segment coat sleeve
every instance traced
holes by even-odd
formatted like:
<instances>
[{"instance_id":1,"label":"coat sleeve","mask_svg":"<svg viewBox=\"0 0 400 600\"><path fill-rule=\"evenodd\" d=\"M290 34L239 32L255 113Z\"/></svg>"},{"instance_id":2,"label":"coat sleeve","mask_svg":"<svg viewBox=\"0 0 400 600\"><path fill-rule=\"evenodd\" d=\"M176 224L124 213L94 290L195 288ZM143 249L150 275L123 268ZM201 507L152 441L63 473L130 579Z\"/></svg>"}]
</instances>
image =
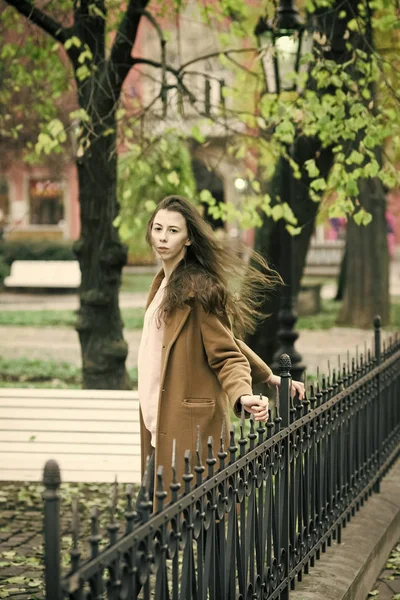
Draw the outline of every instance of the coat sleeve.
<instances>
[{"instance_id":1,"label":"coat sleeve","mask_svg":"<svg viewBox=\"0 0 400 600\"><path fill-rule=\"evenodd\" d=\"M248 360L250 364L252 380L254 384L262 383L266 382L272 374L272 371L268 365L249 347L241 340L236 340L239 347L241 351Z\"/></svg>"},{"instance_id":2,"label":"coat sleeve","mask_svg":"<svg viewBox=\"0 0 400 600\"><path fill-rule=\"evenodd\" d=\"M238 412L237 402L242 395L252 395L252 386L251 371L249 362L240 349L232 333L220 320L214 313L206 313L203 308L199 305L199 319L202 339L209 366L214 371L223 390L227 395L234 410Z\"/></svg>"}]
</instances>

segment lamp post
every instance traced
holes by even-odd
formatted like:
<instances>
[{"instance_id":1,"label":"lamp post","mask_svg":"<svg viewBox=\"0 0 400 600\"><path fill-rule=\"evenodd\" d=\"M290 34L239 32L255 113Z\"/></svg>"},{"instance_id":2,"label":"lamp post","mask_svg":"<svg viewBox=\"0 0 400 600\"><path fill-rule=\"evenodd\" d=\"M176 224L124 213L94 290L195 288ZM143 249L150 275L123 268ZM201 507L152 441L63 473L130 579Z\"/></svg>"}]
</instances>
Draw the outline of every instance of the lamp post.
<instances>
[{"instance_id":1,"label":"lamp post","mask_svg":"<svg viewBox=\"0 0 400 600\"><path fill-rule=\"evenodd\" d=\"M263 17L259 19L255 31L259 46L266 87L266 93L278 94L299 91L299 84L298 77L293 77L293 72L297 75L306 70L308 66L300 59L312 50L312 39L291 0L280 0L280 5L274 18L270 21ZM291 372L294 379L302 379L305 369L301 356L294 347L298 334L295 330L297 315L295 308L296 295L294 265L295 239L286 230L285 223L281 220L281 234L280 271L285 283L281 290L280 307L278 317L278 338L279 346L273 360L273 369L277 368L280 355L285 353L289 355L292 363ZM288 159L282 161L280 192L281 201L293 207L294 180ZM292 147L287 144L286 149L288 157L292 154Z\"/></svg>"}]
</instances>

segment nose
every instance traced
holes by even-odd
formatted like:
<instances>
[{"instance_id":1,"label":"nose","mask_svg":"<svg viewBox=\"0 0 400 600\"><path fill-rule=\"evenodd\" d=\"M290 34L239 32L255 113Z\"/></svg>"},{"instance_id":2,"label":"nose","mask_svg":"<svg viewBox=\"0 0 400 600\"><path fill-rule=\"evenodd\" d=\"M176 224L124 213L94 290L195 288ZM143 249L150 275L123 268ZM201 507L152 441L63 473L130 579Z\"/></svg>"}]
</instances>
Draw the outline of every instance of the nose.
<instances>
[{"instance_id":1,"label":"nose","mask_svg":"<svg viewBox=\"0 0 400 600\"><path fill-rule=\"evenodd\" d=\"M161 231L159 236L160 242L168 241L167 240L167 235L166 231Z\"/></svg>"}]
</instances>

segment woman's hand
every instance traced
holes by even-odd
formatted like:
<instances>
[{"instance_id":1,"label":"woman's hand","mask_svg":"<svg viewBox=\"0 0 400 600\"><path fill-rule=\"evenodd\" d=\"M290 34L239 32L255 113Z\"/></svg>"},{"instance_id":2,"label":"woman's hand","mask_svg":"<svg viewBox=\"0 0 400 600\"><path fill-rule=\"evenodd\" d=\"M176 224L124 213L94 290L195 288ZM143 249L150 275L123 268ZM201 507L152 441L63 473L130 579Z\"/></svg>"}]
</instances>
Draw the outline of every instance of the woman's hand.
<instances>
[{"instance_id":1,"label":"woman's hand","mask_svg":"<svg viewBox=\"0 0 400 600\"><path fill-rule=\"evenodd\" d=\"M260 421L268 421L268 397L260 395L244 395L240 397L240 401L245 410L255 416L255 420Z\"/></svg>"},{"instance_id":2,"label":"woman's hand","mask_svg":"<svg viewBox=\"0 0 400 600\"><path fill-rule=\"evenodd\" d=\"M291 393L293 398L297 392L300 400L304 399L305 391L305 387L303 382L297 381L292 381ZM274 387L278 386L280 389L281 383L281 378L273 374L268 378L267 383L270 387Z\"/></svg>"}]
</instances>

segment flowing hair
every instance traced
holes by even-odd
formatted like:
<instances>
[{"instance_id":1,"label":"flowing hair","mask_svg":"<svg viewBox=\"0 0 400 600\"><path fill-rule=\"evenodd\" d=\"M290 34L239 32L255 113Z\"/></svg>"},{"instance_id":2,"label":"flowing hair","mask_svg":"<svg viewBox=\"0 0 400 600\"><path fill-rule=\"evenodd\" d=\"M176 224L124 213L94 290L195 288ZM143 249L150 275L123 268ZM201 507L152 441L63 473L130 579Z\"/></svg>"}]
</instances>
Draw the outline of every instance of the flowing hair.
<instances>
[{"instance_id":1,"label":"flowing hair","mask_svg":"<svg viewBox=\"0 0 400 600\"><path fill-rule=\"evenodd\" d=\"M160 202L148 222L146 240L152 247L151 236L152 227L156 215L161 209L180 213L185 218L190 242L185 256L174 269L166 286L164 299L160 307L160 312L167 318L178 308L182 308L194 298L200 302L206 312L211 312L222 318L228 317L236 334L242 336L247 332L253 331L257 322L266 316L260 312L260 307L265 298L266 294L283 282L280 275L270 268L262 256L255 251L251 251L251 261L257 268L247 263L242 257L243 246L234 248L226 242L217 239L211 227L188 200L180 196L174 195L165 198Z\"/></svg>"}]
</instances>

